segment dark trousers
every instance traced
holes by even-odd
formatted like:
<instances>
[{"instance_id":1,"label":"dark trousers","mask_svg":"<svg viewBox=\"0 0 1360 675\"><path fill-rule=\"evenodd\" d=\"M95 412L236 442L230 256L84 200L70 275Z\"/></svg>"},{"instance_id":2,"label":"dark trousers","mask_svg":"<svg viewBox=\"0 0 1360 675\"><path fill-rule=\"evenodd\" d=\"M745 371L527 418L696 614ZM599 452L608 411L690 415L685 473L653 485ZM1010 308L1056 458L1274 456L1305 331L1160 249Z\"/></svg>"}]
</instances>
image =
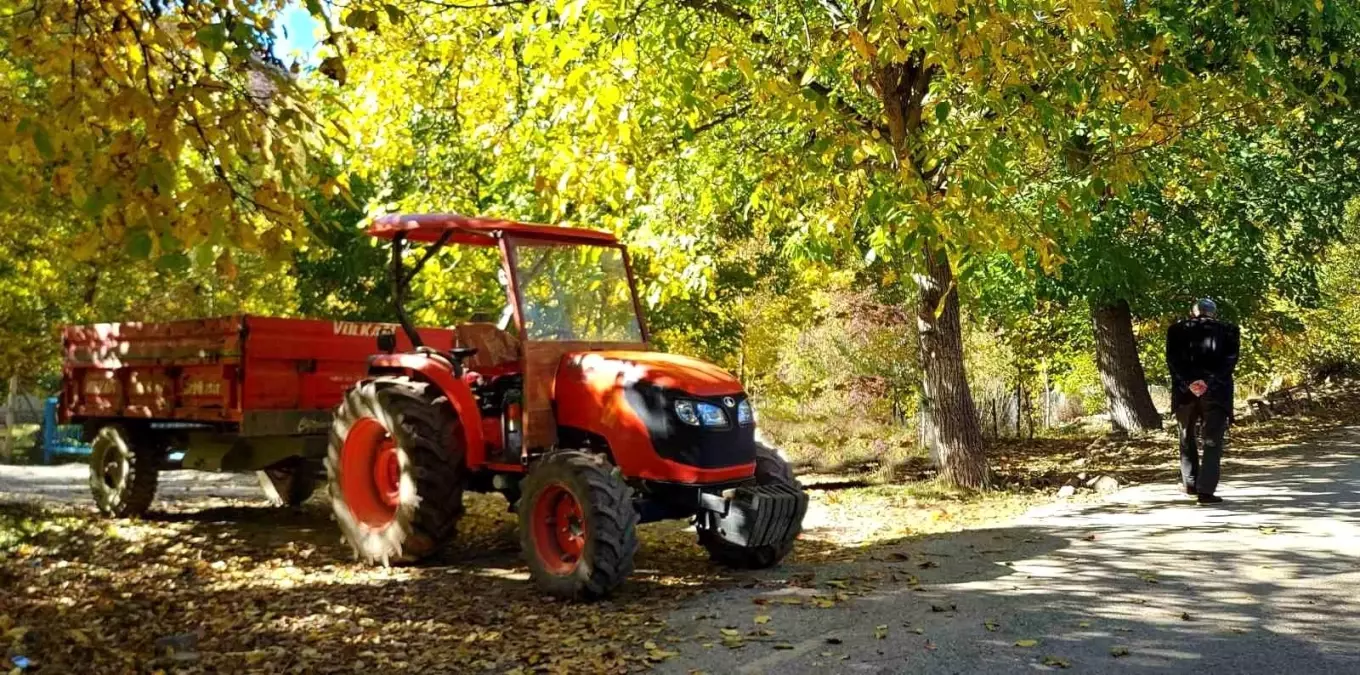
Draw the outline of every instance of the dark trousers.
<instances>
[{"instance_id":1,"label":"dark trousers","mask_svg":"<svg viewBox=\"0 0 1360 675\"><path fill-rule=\"evenodd\" d=\"M1220 465L1225 435L1230 419L1231 404L1206 397L1198 397L1192 401L1184 402L1176 407L1175 413L1179 428L1180 456L1182 477L1185 485L1193 487L1198 494L1214 495L1220 478ZM1202 437L1202 450L1197 441L1197 427Z\"/></svg>"}]
</instances>

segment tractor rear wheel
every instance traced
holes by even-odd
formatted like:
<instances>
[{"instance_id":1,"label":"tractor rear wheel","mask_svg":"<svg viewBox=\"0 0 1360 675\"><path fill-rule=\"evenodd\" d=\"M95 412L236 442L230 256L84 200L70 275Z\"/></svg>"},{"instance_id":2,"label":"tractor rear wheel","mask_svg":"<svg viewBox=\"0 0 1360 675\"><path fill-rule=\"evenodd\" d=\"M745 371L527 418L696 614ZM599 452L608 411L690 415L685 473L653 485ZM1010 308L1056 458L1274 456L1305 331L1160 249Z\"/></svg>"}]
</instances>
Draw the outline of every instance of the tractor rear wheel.
<instances>
[{"instance_id":1,"label":"tractor rear wheel","mask_svg":"<svg viewBox=\"0 0 1360 675\"><path fill-rule=\"evenodd\" d=\"M154 499L160 467L165 453L165 444L148 431L135 432L120 424L108 424L99 428L91 441L91 453L89 462L91 491L97 506L103 514L115 517L136 517L145 514Z\"/></svg>"},{"instance_id":2,"label":"tractor rear wheel","mask_svg":"<svg viewBox=\"0 0 1360 675\"><path fill-rule=\"evenodd\" d=\"M534 581L547 594L562 598L587 600L604 597L617 588L631 574L638 543L636 531L639 517L632 501L632 489L625 483L619 470L601 455L577 451L560 451L548 455L532 467L521 484L522 495L517 509L522 550Z\"/></svg>"},{"instance_id":3,"label":"tractor rear wheel","mask_svg":"<svg viewBox=\"0 0 1360 675\"><path fill-rule=\"evenodd\" d=\"M742 569L765 569L778 564L791 552L801 528L801 523L792 528L783 540L771 545L752 547L741 547L721 539L717 534L701 529L699 533L699 541L709 552L711 558L714 562L724 566ZM759 485L783 484L801 490L802 486L796 479L791 466L780 454L778 450L764 443L756 441L756 468L755 477Z\"/></svg>"},{"instance_id":4,"label":"tractor rear wheel","mask_svg":"<svg viewBox=\"0 0 1360 675\"><path fill-rule=\"evenodd\" d=\"M447 399L432 386L402 376L364 380L349 390L335 416L330 435L327 463L328 484L332 506L344 537L359 558L372 562L414 561L434 554L454 537L463 509L462 496L466 479L464 443L460 421Z\"/></svg>"}]
</instances>

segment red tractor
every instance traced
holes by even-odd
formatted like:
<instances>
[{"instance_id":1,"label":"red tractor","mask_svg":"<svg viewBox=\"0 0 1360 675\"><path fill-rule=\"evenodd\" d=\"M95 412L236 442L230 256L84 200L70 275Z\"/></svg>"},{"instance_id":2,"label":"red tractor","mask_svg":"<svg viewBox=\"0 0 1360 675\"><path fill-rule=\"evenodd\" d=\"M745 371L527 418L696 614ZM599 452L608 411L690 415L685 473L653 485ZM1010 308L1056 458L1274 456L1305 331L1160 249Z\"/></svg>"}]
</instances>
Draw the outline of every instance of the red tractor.
<instances>
[{"instance_id":1,"label":"red tractor","mask_svg":"<svg viewBox=\"0 0 1360 675\"><path fill-rule=\"evenodd\" d=\"M373 221L369 234L391 240L396 314L413 351L397 352L395 334L382 333L367 377L348 391L333 420L327 464L333 507L346 539L362 559L383 563L427 557L453 538L465 490L502 493L518 514L522 551L537 585L554 596L581 599L602 597L617 588L632 571L639 522L692 517L701 543L719 563L748 569L774 566L790 552L807 508L807 497L779 453L756 440L753 409L739 381L720 368L700 360L650 351L627 251L613 235L602 232L442 214L385 216ZM450 244L491 247L499 253L507 306L501 322L457 325L457 346L447 351L424 346L403 308L410 280L440 248ZM430 245L408 271L404 252L412 241Z\"/></svg>"}]
</instances>

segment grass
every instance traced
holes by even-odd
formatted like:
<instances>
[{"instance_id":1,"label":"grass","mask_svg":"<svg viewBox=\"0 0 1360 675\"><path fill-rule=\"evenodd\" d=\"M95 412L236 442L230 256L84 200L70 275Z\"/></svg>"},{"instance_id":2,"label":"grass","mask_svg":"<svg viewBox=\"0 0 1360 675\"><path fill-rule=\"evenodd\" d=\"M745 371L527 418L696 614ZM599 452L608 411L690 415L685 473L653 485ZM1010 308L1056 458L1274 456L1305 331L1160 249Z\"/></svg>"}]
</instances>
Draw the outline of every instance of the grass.
<instances>
[{"instance_id":1,"label":"grass","mask_svg":"<svg viewBox=\"0 0 1360 675\"><path fill-rule=\"evenodd\" d=\"M38 435L40 427L36 424L18 424L13 427L12 455L9 461L16 463L24 463L37 447L39 440ZM3 443L4 428L0 426L0 443Z\"/></svg>"},{"instance_id":2,"label":"grass","mask_svg":"<svg viewBox=\"0 0 1360 675\"><path fill-rule=\"evenodd\" d=\"M928 455L919 445L915 428L883 424L863 418L848 417L835 419L771 419L762 416L761 428L785 454L800 474L831 474L846 479L881 483L921 478L920 469L928 469Z\"/></svg>"}]
</instances>

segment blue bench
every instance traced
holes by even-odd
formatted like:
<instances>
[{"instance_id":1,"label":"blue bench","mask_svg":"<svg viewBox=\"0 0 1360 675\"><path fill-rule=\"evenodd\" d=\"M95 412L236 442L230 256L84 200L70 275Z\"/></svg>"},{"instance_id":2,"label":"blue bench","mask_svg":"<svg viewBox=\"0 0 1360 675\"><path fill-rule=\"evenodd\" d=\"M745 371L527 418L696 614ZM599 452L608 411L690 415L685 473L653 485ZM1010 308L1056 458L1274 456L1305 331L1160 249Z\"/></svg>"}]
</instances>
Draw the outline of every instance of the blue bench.
<instances>
[{"instance_id":1,"label":"blue bench","mask_svg":"<svg viewBox=\"0 0 1360 675\"><path fill-rule=\"evenodd\" d=\"M58 423L57 414L58 398L52 397L45 400L38 441L42 452L42 464L51 464L57 456L68 455L88 456L91 452L91 446L82 440L82 427L78 425L62 425Z\"/></svg>"}]
</instances>

